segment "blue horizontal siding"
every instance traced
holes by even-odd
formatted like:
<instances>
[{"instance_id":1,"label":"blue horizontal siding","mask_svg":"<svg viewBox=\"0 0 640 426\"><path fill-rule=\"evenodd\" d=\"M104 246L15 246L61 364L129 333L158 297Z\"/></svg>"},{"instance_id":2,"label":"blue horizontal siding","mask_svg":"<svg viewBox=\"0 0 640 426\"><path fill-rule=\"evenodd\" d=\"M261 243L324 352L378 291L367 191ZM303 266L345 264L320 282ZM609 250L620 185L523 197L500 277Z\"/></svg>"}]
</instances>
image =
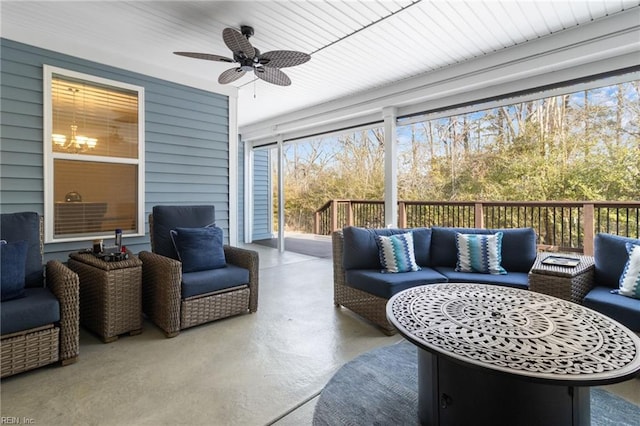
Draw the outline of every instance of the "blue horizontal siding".
<instances>
[{"instance_id":1,"label":"blue horizontal siding","mask_svg":"<svg viewBox=\"0 0 640 426\"><path fill-rule=\"evenodd\" d=\"M269 165L269 150L254 150L253 173L253 221L252 236L254 240L268 239L272 238L272 222L269 216L270 208L269 204L271 201L271 191L269 175L270 170Z\"/></svg>"},{"instance_id":2,"label":"blue horizontal siding","mask_svg":"<svg viewBox=\"0 0 640 426\"><path fill-rule=\"evenodd\" d=\"M34 211L44 214L43 151L43 64L145 87L145 217L157 204L213 204L216 208L217 224L223 228L228 243L229 209L229 113L227 96L205 91L133 72L0 38L0 212ZM46 244L45 259L66 259L69 252L88 247L88 242ZM143 237L125 238L124 243L134 252L150 249L148 235Z\"/></svg>"}]
</instances>

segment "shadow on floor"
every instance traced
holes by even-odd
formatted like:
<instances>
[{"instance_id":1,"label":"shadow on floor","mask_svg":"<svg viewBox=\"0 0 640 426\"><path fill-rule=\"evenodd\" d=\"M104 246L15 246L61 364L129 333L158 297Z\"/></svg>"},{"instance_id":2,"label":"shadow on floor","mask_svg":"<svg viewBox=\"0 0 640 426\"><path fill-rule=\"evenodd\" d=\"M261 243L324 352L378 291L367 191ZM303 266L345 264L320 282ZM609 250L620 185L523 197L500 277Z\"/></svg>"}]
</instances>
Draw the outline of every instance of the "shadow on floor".
<instances>
[{"instance_id":1,"label":"shadow on floor","mask_svg":"<svg viewBox=\"0 0 640 426\"><path fill-rule=\"evenodd\" d=\"M312 256L322 258L332 258L332 252L331 241L329 237L307 235L285 237L284 245L286 251ZM277 248L277 238L272 239L256 240L252 243L270 247Z\"/></svg>"}]
</instances>

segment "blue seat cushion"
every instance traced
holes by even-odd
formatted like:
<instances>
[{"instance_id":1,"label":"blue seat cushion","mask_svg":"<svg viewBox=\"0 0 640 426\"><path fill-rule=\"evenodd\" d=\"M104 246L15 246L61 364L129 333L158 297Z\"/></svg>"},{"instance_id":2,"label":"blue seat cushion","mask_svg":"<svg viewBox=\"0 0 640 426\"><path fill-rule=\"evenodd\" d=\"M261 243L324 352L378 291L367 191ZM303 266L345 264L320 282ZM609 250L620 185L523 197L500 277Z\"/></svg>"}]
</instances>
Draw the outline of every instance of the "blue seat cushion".
<instances>
[{"instance_id":1,"label":"blue seat cushion","mask_svg":"<svg viewBox=\"0 0 640 426\"><path fill-rule=\"evenodd\" d=\"M455 267L457 262L456 233L469 234L494 234L502 231L502 255L501 264L507 272L523 272L528 273L536 259L537 251L535 230L531 228L495 229L460 228L433 227L431 235L431 266Z\"/></svg>"},{"instance_id":2,"label":"blue seat cushion","mask_svg":"<svg viewBox=\"0 0 640 426\"><path fill-rule=\"evenodd\" d=\"M178 227L193 228L201 228L215 223L215 213L214 206L208 205L199 205L197 206L154 206L152 211L153 219L153 251L163 256L178 260L178 256L171 238L170 231Z\"/></svg>"},{"instance_id":3,"label":"blue seat cushion","mask_svg":"<svg viewBox=\"0 0 640 426\"><path fill-rule=\"evenodd\" d=\"M38 213L34 212L20 212L18 213L5 213L0 215L0 239L8 242L12 242L26 240L28 245L25 272L25 287L43 287L44 283L44 278L40 245L40 219Z\"/></svg>"},{"instance_id":4,"label":"blue seat cushion","mask_svg":"<svg viewBox=\"0 0 640 426\"><path fill-rule=\"evenodd\" d=\"M433 268L448 279L448 282L469 283L493 284L517 288L524 289L528 289L528 273L520 272L509 272L506 274L488 274L472 272L457 272L454 267L442 267L438 266Z\"/></svg>"},{"instance_id":5,"label":"blue seat cushion","mask_svg":"<svg viewBox=\"0 0 640 426\"><path fill-rule=\"evenodd\" d=\"M380 270L383 268L380 261L378 244L376 236L387 236L401 234L408 232L412 232L414 248L414 254L416 263L421 267L430 265L431 229L427 228L400 229L394 228L372 229L348 226L343 229L344 242L343 249L343 265L345 270L358 269L375 269Z\"/></svg>"},{"instance_id":6,"label":"blue seat cushion","mask_svg":"<svg viewBox=\"0 0 640 426\"><path fill-rule=\"evenodd\" d=\"M589 308L599 312L617 321L626 326L633 331L640 332L640 299L636 299L617 294L611 294L611 288L605 286L596 286L584 297L583 305Z\"/></svg>"},{"instance_id":7,"label":"blue seat cushion","mask_svg":"<svg viewBox=\"0 0 640 426\"><path fill-rule=\"evenodd\" d=\"M0 308L0 327L2 335L55 323L60 322L60 309L58 300L48 288L27 288L25 291L25 297L2 302Z\"/></svg>"},{"instance_id":8,"label":"blue seat cushion","mask_svg":"<svg viewBox=\"0 0 640 426\"><path fill-rule=\"evenodd\" d=\"M249 270L228 263L226 267L215 269L195 272L183 273L182 278L182 288L181 290L183 299L208 293L214 292L249 283Z\"/></svg>"},{"instance_id":9,"label":"blue seat cushion","mask_svg":"<svg viewBox=\"0 0 640 426\"><path fill-rule=\"evenodd\" d=\"M604 286L612 288L619 288L619 281L629 256L626 247L627 242L640 245L640 240L603 233L597 233L594 239L594 251L595 273L594 271L595 282L597 286Z\"/></svg>"},{"instance_id":10,"label":"blue seat cushion","mask_svg":"<svg viewBox=\"0 0 640 426\"><path fill-rule=\"evenodd\" d=\"M447 278L430 268L424 267L418 271L398 274L388 273L381 273L379 269L368 269L346 270L346 284L351 287L358 289L382 298L388 299L400 291L417 286L421 285L446 282Z\"/></svg>"}]
</instances>

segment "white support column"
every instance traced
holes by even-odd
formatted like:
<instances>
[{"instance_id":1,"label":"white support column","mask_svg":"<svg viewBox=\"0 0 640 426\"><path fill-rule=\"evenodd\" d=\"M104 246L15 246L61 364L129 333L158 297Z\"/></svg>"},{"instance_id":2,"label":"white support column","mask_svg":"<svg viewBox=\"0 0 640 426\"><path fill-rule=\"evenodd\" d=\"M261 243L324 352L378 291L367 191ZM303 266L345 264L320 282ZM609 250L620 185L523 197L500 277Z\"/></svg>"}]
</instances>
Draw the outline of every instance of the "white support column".
<instances>
[{"instance_id":1,"label":"white support column","mask_svg":"<svg viewBox=\"0 0 640 426\"><path fill-rule=\"evenodd\" d=\"M397 227L398 223L398 206L397 175L398 162L397 156L396 118L397 112L395 107L385 107L383 110L384 127L385 169L384 203L385 201L385 225L390 226Z\"/></svg>"},{"instance_id":2,"label":"white support column","mask_svg":"<svg viewBox=\"0 0 640 426\"><path fill-rule=\"evenodd\" d=\"M253 240L252 234L254 205L253 204L253 189L254 167L254 153L252 145L249 143L244 143L244 201L244 243L251 243Z\"/></svg>"},{"instance_id":3,"label":"white support column","mask_svg":"<svg viewBox=\"0 0 640 426\"><path fill-rule=\"evenodd\" d=\"M238 184L239 177L238 174L238 146L239 140L238 136L237 113L237 106L238 102L237 95L233 96L229 96L228 106L229 114L229 161L228 165L229 175L229 233L229 244L233 246L237 246L238 240Z\"/></svg>"},{"instance_id":4,"label":"white support column","mask_svg":"<svg viewBox=\"0 0 640 426\"><path fill-rule=\"evenodd\" d=\"M284 236L285 221L284 210L284 165L283 142L283 137L279 133L277 143L278 163L278 249L281 254L285 249Z\"/></svg>"}]
</instances>

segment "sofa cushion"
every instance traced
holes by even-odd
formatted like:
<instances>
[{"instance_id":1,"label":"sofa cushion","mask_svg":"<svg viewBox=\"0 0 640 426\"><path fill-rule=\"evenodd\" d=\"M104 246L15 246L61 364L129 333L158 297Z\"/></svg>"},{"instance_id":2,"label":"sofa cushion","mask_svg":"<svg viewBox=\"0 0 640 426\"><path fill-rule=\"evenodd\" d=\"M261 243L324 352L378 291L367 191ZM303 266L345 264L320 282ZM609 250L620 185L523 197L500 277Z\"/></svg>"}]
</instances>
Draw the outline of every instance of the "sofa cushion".
<instances>
[{"instance_id":1,"label":"sofa cushion","mask_svg":"<svg viewBox=\"0 0 640 426\"><path fill-rule=\"evenodd\" d=\"M25 297L2 302L0 312L0 327L2 335L46 325L60 321L60 309L58 300L48 288L27 288L25 291Z\"/></svg>"},{"instance_id":2,"label":"sofa cushion","mask_svg":"<svg viewBox=\"0 0 640 426\"><path fill-rule=\"evenodd\" d=\"M522 272L510 272L501 275L463 272L458 272L452 267L434 267L434 269L447 278L449 282L456 283L454 282L489 284L493 284L524 289L528 289L528 273Z\"/></svg>"},{"instance_id":3,"label":"sofa cushion","mask_svg":"<svg viewBox=\"0 0 640 426\"><path fill-rule=\"evenodd\" d=\"M503 232L498 232L490 235L476 234L468 234L456 233L457 258L457 262L455 270L458 272L475 272L487 274L507 274L501 265L502 253L502 242Z\"/></svg>"},{"instance_id":4,"label":"sofa cushion","mask_svg":"<svg viewBox=\"0 0 640 426\"><path fill-rule=\"evenodd\" d=\"M414 254L417 265L422 266L430 266L431 229L427 228L401 229L394 228L372 229L348 226L343 229L344 242L343 249L343 265L345 270L356 269L375 269L379 270L383 267L380 262L378 245L376 240L376 236L381 235L386 236L400 234L411 231L413 235L414 250Z\"/></svg>"},{"instance_id":5,"label":"sofa cushion","mask_svg":"<svg viewBox=\"0 0 640 426\"><path fill-rule=\"evenodd\" d=\"M604 286L612 288L619 288L619 281L628 258L628 253L626 247L627 242L634 244L640 244L640 240L603 233L597 233L594 239L594 261L595 265L594 278L597 286Z\"/></svg>"},{"instance_id":6,"label":"sofa cushion","mask_svg":"<svg viewBox=\"0 0 640 426\"><path fill-rule=\"evenodd\" d=\"M44 283L44 278L42 262L42 257L40 245L40 218L37 212L21 212L17 213L5 213L0 215L0 239L10 242L26 240L28 244L27 256L25 270L25 287L43 287Z\"/></svg>"},{"instance_id":7,"label":"sofa cushion","mask_svg":"<svg viewBox=\"0 0 640 426\"><path fill-rule=\"evenodd\" d=\"M433 227L431 235L431 265L455 268L457 261L456 232L467 234L494 234L498 232L503 232L502 245L502 266L508 272L529 272L535 261L537 253L535 229L531 228L493 229L463 228L455 228Z\"/></svg>"},{"instance_id":8,"label":"sofa cushion","mask_svg":"<svg viewBox=\"0 0 640 426\"><path fill-rule=\"evenodd\" d=\"M25 275L26 260L28 247L28 243L24 240L7 243L5 240L0 240L0 282L1 298L2 302L14 299L24 297Z\"/></svg>"},{"instance_id":9,"label":"sofa cushion","mask_svg":"<svg viewBox=\"0 0 640 426\"><path fill-rule=\"evenodd\" d=\"M607 316L619 322L635 332L640 332L640 299L636 299L612 293L612 289L605 286L596 286L584 297L583 305Z\"/></svg>"},{"instance_id":10,"label":"sofa cushion","mask_svg":"<svg viewBox=\"0 0 640 426\"><path fill-rule=\"evenodd\" d=\"M170 230L180 227L195 228L205 227L215 223L215 211L214 206L208 205L198 205L196 206L154 206L152 211L153 217L153 251L158 254L178 260L179 259L170 235Z\"/></svg>"},{"instance_id":11,"label":"sofa cushion","mask_svg":"<svg viewBox=\"0 0 640 426\"><path fill-rule=\"evenodd\" d=\"M200 228L188 228L178 227L170 231L170 234L180 261L182 262L182 273L201 271L225 267L226 263L223 244L223 232L221 228L214 226Z\"/></svg>"},{"instance_id":12,"label":"sofa cushion","mask_svg":"<svg viewBox=\"0 0 640 426\"><path fill-rule=\"evenodd\" d=\"M183 273L182 278L182 287L181 291L183 299L247 284L249 283L249 270L228 263L225 267L221 268L202 271Z\"/></svg>"},{"instance_id":13,"label":"sofa cushion","mask_svg":"<svg viewBox=\"0 0 640 426\"><path fill-rule=\"evenodd\" d=\"M378 235L377 238L379 249L379 255L382 268L382 272L396 273L413 272L420 270L420 268L416 263L414 253L414 247L412 233L408 232L406 233L387 236Z\"/></svg>"},{"instance_id":14,"label":"sofa cushion","mask_svg":"<svg viewBox=\"0 0 640 426\"><path fill-rule=\"evenodd\" d=\"M351 287L358 289L382 298L388 299L398 292L413 287L421 285L447 282L446 278L431 268L424 267L420 270L415 272L404 274L381 274L379 269L355 270L350 270L346 271L346 284Z\"/></svg>"},{"instance_id":15,"label":"sofa cushion","mask_svg":"<svg viewBox=\"0 0 640 426\"><path fill-rule=\"evenodd\" d=\"M626 243L626 247L629 255L622 274L620 278L620 285L619 294L626 296L640 299L640 245L630 244L632 243Z\"/></svg>"}]
</instances>

